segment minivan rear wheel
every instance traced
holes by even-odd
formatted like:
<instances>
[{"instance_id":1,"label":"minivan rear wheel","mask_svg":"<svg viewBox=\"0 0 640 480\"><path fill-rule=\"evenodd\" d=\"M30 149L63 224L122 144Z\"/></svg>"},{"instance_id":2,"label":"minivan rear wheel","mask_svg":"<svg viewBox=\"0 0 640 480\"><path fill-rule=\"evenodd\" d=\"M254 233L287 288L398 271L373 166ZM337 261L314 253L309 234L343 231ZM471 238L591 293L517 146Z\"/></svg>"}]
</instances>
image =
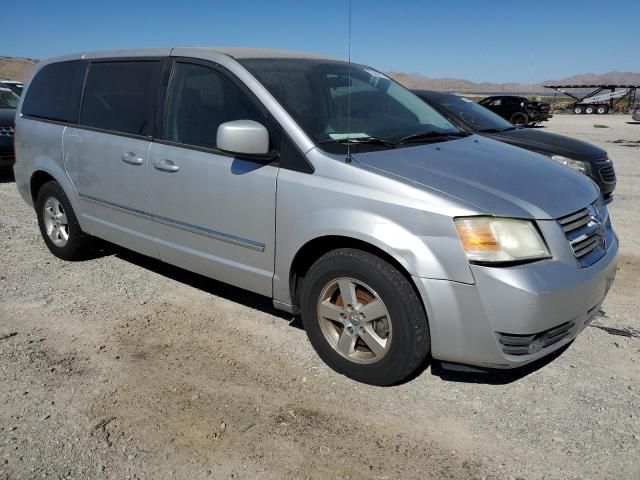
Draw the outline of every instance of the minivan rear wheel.
<instances>
[{"instance_id":1,"label":"minivan rear wheel","mask_svg":"<svg viewBox=\"0 0 640 480\"><path fill-rule=\"evenodd\" d=\"M422 304L409 280L396 268L388 262L370 253L358 249L344 248L332 251L324 255L313 264L304 279L300 299L302 318L306 333L313 347L324 362L334 370L360 382L376 385L390 385L399 383L415 375L424 365L430 350L430 338L427 320Z\"/></svg>"},{"instance_id":2,"label":"minivan rear wheel","mask_svg":"<svg viewBox=\"0 0 640 480\"><path fill-rule=\"evenodd\" d=\"M55 256L64 260L74 260L82 258L86 253L90 245L91 237L82 232L68 198L59 184L54 181L49 181L41 187L37 194L36 205L35 205L40 231L47 247Z\"/></svg>"}]
</instances>

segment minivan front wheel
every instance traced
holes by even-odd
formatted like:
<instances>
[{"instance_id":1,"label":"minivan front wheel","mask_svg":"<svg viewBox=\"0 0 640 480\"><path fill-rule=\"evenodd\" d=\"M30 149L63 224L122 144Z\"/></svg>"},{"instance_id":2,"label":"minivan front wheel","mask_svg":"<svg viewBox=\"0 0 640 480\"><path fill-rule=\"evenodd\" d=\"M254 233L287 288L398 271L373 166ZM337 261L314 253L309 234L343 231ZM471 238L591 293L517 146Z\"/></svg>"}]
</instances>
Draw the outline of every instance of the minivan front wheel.
<instances>
[{"instance_id":1,"label":"minivan front wheel","mask_svg":"<svg viewBox=\"0 0 640 480\"><path fill-rule=\"evenodd\" d=\"M91 238L80 229L76 216L66 195L58 183L52 180L43 185L38 192L35 206L41 234L48 248L55 256L64 260L72 260L81 258L86 252Z\"/></svg>"},{"instance_id":2,"label":"minivan front wheel","mask_svg":"<svg viewBox=\"0 0 640 480\"><path fill-rule=\"evenodd\" d=\"M334 370L358 381L376 385L390 385L399 383L415 374L424 364L430 350L430 340L427 320L422 304L409 280L391 264L373 254L355 249L345 248L329 252L315 262L305 277L301 292L302 320L310 342L321 358Z\"/></svg>"}]
</instances>

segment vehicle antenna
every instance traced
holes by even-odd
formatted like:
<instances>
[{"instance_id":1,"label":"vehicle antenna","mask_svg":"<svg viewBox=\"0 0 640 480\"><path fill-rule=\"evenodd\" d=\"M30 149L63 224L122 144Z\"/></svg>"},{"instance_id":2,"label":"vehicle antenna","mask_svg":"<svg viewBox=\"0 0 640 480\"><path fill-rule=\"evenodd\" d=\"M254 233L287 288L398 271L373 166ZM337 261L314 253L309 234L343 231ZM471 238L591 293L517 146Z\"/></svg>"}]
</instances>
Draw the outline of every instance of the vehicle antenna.
<instances>
[{"instance_id":1,"label":"vehicle antenna","mask_svg":"<svg viewBox=\"0 0 640 480\"><path fill-rule=\"evenodd\" d=\"M347 155L345 159L345 163L351 163L352 160L350 147L351 119L351 36L352 14L352 0L349 0L348 23L348 87L347 106L348 110L347 115Z\"/></svg>"}]
</instances>

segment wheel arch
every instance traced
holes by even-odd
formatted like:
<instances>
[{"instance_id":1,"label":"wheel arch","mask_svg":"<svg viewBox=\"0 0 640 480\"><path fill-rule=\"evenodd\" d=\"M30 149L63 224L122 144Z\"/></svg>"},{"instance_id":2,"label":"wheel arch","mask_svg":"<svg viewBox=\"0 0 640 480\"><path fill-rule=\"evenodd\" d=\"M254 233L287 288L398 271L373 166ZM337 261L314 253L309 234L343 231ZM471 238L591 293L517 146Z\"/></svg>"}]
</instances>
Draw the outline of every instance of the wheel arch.
<instances>
[{"instance_id":1,"label":"wheel arch","mask_svg":"<svg viewBox=\"0 0 640 480\"><path fill-rule=\"evenodd\" d=\"M48 172L44 170L37 170L31 175L29 183L31 197L34 207L37 199L37 195L41 187L46 183L50 181L55 181L58 183L60 183L55 177Z\"/></svg>"},{"instance_id":2,"label":"wheel arch","mask_svg":"<svg viewBox=\"0 0 640 480\"><path fill-rule=\"evenodd\" d=\"M290 296L294 310L299 310L299 298L300 288L306 274L315 261L327 252L340 248L356 248L378 256L392 265L408 280L415 290L422 303L426 313L424 302L413 280L408 266L403 258L390 253L378 245L361 239L340 235L326 235L311 239L299 248L293 258L288 277Z\"/></svg>"},{"instance_id":3,"label":"wheel arch","mask_svg":"<svg viewBox=\"0 0 640 480\"><path fill-rule=\"evenodd\" d=\"M76 214L77 219L81 227L85 229L84 221L79 208L79 200L75 189L64 168L55 162L46 161L43 159L39 159L40 161L35 162L33 169L29 177L29 198L32 202L32 206L35 208L39 189L46 183L50 181L54 181L58 183L64 192Z\"/></svg>"}]
</instances>

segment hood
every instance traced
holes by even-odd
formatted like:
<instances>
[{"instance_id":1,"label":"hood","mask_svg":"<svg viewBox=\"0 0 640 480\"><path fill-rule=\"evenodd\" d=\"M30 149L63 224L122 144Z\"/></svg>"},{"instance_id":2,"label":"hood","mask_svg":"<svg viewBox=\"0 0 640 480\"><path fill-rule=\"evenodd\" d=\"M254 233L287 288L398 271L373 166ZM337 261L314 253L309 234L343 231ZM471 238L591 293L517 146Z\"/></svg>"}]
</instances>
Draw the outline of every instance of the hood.
<instances>
[{"instance_id":1,"label":"hood","mask_svg":"<svg viewBox=\"0 0 640 480\"><path fill-rule=\"evenodd\" d=\"M0 126L11 126L15 124L16 109L6 108L0 108Z\"/></svg>"},{"instance_id":2,"label":"hood","mask_svg":"<svg viewBox=\"0 0 640 480\"><path fill-rule=\"evenodd\" d=\"M491 134L487 134L488 137L514 145L525 149L532 150L549 155L561 155L573 159L592 162L593 161L601 160L607 157L606 151L592 144L564 136L546 132L536 129L526 129L524 128Z\"/></svg>"},{"instance_id":3,"label":"hood","mask_svg":"<svg viewBox=\"0 0 640 480\"><path fill-rule=\"evenodd\" d=\"M543 219L555 219L583 208L595 200L599 194L597 186L585 176L538 154L489 139L474 135L465 138L439 143L403 148L354 154L353 159L361 165L418 187L452 196L483 213L491 215Z\"/></svg>"}]
</instances>

